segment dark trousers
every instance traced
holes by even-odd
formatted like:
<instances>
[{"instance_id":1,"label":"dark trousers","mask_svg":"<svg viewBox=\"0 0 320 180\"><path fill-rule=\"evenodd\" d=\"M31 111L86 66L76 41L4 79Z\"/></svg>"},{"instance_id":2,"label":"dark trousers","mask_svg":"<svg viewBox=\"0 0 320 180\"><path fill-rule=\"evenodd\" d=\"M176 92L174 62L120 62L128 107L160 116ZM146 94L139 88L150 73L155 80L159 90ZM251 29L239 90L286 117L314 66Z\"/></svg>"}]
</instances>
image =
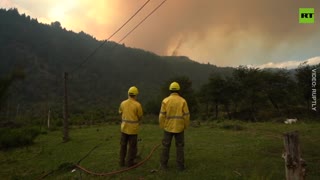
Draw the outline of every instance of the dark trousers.
<instances>
[{"instance_id":1,"label":"dark trousers","mask_svg":"<svg viewBox=\"0 0 320 180\"><path fill-rule=\"evenodd\" d=\"M169 159L169 155L172 138L175 137L176 153L176 160L178 168L184 168L184 132L178 133L172 133L165 131L164 130L164 134L162 142L163 147L160 160L162 162L160 162L163 167L167 167L167 164Z\"/></svg>"},{"instance_id":2,"label":"dark trousers","mask_svg":"<svg viewBox=\"0 0 320 180\"><path fill-rule=\"evenodd\" d=\"M127 160L127 165L130 166L134 165L134 161L136 157L137 151L137 135L130 135L123 133L121 133L120 150L120 166L124 166L125 165L125 161L127 153L127 147L129 143L128 155Z\"/></svg>"}]
</instances>

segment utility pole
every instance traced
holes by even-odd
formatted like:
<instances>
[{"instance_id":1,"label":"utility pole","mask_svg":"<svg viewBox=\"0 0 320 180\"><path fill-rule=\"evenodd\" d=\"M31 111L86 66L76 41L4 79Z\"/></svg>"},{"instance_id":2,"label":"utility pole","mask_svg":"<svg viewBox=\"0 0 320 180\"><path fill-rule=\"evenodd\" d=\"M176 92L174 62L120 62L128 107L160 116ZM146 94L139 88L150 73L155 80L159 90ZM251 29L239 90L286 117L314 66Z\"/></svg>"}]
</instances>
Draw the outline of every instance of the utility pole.
<instances>
[{"instance_id":1,"label":"utility pole","mask_svg":"<svg viewBox=\"0 0 320 180\"><path fill-rule=\"evenodd\" d=\"M63 108L64 110L63 119L64 117L63 122L63 142L65 142L69 141L69 136L68 119L68 102L67 85L68 73L66 72L64 72L64 104Z\"/></svg>"}]
</instances>

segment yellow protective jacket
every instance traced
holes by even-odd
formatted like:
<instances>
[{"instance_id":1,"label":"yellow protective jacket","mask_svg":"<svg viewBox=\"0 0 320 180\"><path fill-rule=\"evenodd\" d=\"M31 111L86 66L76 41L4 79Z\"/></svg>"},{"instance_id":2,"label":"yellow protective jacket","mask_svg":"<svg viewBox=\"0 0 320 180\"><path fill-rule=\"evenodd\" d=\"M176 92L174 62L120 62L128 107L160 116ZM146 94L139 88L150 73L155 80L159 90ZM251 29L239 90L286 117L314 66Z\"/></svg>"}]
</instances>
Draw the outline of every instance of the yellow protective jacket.
<instances>
[{"instance_id":1,"label":"yellow protective jacket","mask_svg":"<svg viewBox=\"0 0 320 180\"><path fill-rule=\"evenodd\" d=\"M143 112L141 104L133 98L130 98L129 96L129 98L121 103L119 109L119 113L121 114L122 118L121 128L121 132L132 135L134 134L138 134L139 129L139 125Z\"/></svg>"},{"instance_id":2,"label":"yellow protective jacket","mask_svg":"<svg viewBox=\"0 0 320 180\"><path fill-rule=\"evenodd\" d=\"M159 120L160 128L164 129L165 131L175 133L179 133L183 131L189 126L190 122L190 116L188 106L186 100L180 96L179 95L178 93L171 93L168 97L163 100L162 103L159 116Z\"/></svg>"}]
</instances>

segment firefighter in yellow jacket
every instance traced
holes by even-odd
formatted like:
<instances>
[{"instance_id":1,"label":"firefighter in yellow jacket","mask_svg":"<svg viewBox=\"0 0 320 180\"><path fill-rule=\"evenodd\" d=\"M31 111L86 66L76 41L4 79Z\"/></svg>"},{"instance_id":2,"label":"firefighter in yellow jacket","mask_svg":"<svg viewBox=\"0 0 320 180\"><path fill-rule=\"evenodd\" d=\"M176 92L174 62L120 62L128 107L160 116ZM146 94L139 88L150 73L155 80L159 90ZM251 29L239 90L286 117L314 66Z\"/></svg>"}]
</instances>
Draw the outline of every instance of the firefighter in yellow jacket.
<instances>
[{"instance_id":1,"label":"firefighter in yellow jacket","mask_svg":"<svg viewBox=\"0 0 320 180\"><path fill-rule=\"evenodd\" d=\"M138 89L134 86L133 86L129 88L128 93L128 99L123 101L120 105L119 112L121 114L122 120L121 126L120 157L120 161L119 163L121 167L125 166L125 161L127 153L127 145L129 144L128 154L127 161L127 166L133 166L135 162L134 162L137 152L137 133L138 135L140 121L143 114L143 112L141 104L137 101Z\"/></svg>"},{"instance_id":2,"label":"firefighter in yellow jacket","mask_svg":"<svg viewBox=\"0 0 320 180\"><path fill-rule=\"evenodd\" d=\"M162 103L159 116L159 120L160 128L164 129L164 134L162 142L163 147L160 159L161 167L163 169L167 169L168 162L171 143L173 137L175 137L176 152L177 156L176 158L177 166L178 170L182 171L185 169L184 162L184 130L189 126L190 122L190 116L188 106L186 100L178 94L180 89L180 85L176 82L172 82L169 87L171 94L162 101Z\"/></svg>"}]
</instances>

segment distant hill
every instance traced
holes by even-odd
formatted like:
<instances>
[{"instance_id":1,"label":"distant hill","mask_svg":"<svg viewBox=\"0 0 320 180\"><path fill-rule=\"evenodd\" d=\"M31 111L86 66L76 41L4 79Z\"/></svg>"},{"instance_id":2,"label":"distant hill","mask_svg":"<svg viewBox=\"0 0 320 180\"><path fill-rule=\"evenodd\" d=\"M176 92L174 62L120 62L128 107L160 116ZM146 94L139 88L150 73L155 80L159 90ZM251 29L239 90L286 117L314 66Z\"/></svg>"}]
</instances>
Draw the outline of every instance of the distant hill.
<instances>
[{"instance_id":1,"label":"distant hill","mask_svg":"<svg viewBox=\"0 0 320 180\"><path fill-rule=\"evenodd\" d=\"M22 81L16 83L12 90L11 101L16 103L25 104L37 104L40 106L44 104L55 104L59 107L62 103L63 77L63 72L71 72L96 48L103 42L83 32L77 33L64 29L59 22L54 22L49 25L40 23L38 21L24 14L20 15L17 9L9 9L11 10L0 9L0 56L1 60L0 65L0 76L6 75L15 67L23 67L27 77ZM212 65L199 63L182 56L177 57L167 56L159 56L153 53L138 49L127 47L123 44L117 44L111 41L104 44L86 63L71 74L68 82L70 94L70 104L75 108L80 106L85 107L117 107L121 100L126 99L126 91L130 86L135 85L140 89L141 94L140 99L143 104L159 95L161 87L168 79L179 76L187 76L192 80L194 89L198 89L202 84L206 83L210 74L215 73L226 75L232 74L232 68L222 68Z\"/></svg>"}]
</instances>

